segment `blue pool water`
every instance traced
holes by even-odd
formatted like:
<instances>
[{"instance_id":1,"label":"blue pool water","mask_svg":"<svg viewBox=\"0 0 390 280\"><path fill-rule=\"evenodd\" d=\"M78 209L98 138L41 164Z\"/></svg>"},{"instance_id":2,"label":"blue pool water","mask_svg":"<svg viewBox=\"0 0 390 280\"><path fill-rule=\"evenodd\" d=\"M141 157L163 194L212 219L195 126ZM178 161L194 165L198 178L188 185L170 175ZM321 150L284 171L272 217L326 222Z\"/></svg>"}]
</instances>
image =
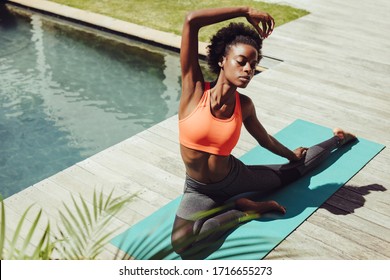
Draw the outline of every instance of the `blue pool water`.
<instances>
[{"instance_id":1,"label":"blue pool water","mask_svg":"<svg viewBox=\"0 0 390 280\"><path fill-rule=\"evenodd\" d=\"M131 136L177 113L180 90L179 54L156 48L137 42L93 31L86 28L67 24L41 15L2 6L0 18L0 193L5 198L98 152Z\"/></svg>"}]
</instances>

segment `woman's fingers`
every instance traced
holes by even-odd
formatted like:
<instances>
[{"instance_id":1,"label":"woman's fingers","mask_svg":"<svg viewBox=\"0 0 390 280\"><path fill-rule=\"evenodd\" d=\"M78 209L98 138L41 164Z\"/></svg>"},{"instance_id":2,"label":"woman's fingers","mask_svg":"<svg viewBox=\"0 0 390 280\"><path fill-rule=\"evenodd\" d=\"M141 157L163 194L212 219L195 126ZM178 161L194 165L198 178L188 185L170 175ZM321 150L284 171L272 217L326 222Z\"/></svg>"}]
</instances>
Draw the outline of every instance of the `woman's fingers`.
<instances>
[{"instance_id":1,"label":"woman's fingers","mask_svg":"<svg viewBox=\"0 0 390 280\"><path fill-rule=\"evenodd\" d=\"M254 26L259 34L261 38L265 38L266 36L264 32L259 26L258 24L254 24Z\"/></svg>"},{"instance_id":2,"label":"woman's fingers","mask_svg":"<svg viewBox=\"0 0 390 280\"><path fill-rule=\"evenodd\" d=\"M262 23L262 24L263 30L262 28L263 32L263 37L266 38L268 37L267 24L267 22L263 20Z\"/></svg>"},{"instance_id":3,"label":"woman's fingers","mask_svg":"<svg viewBox=\"0 0 390 280\"><path fill-rule=\"evenodd\" d=\"M265 17L263 13L262 16L258 18L251 21L252 25L256 28L257 31L263 39L268 37L273 31L275 23L273 18L270 15L266 14ZM261 28L260 25L260 21L261 23Z\"/></svg>"},{"instance_id":4,"label":"woman's fingers","mask_svg":"<svg viewBox=\"0 0 390 280\"><path fill-rule=\"evenodd\" d=\"M265 31L265 38L266 38L273 32L274 26L275 22L274 24L274 19L269 15L268 14L268 19L262 22L263 26L263 30Z\"/></svg>"},{"instance_id":5,"label":"woman's fingers","mask_svg":"<svg viewBox=\"0 0 390 280\"><path fill-rule=\"evenodd\" d=\"M275 24L275 23L274 19L270 16L268 17L270 17L270 21L268 21L269 31L267 35L267 37L272 34Z\"/></svg>"}]
</instances>

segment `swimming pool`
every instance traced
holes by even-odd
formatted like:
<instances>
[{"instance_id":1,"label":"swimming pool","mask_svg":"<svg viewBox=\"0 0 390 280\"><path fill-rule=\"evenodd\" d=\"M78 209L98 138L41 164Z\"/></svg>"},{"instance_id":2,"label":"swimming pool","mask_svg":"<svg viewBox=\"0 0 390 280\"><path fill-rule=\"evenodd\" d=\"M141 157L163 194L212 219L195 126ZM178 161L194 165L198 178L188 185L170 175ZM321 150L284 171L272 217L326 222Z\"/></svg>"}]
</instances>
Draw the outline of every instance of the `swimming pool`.
<instances>
[{"instance_id":1,"label":"swimming pool","mask_svg":"<svg viewBox=\"0 0 390 280\"><path fill-rule=\"evenodd\" d=\"M5 198L88 157L133 135L177 113L180 92L181 91L179 57L177 53L83 27L17 8L2 6L0 27L0 193Z\"/></svg>"}]
</instances>

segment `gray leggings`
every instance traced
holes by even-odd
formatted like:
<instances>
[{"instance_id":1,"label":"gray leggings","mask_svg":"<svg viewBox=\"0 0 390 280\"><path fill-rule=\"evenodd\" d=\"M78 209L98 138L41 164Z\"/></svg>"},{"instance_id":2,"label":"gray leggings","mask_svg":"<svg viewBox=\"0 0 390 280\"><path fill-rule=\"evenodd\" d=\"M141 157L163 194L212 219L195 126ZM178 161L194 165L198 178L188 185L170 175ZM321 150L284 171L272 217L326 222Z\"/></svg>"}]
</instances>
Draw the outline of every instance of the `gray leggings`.
<instances>
[{"instance_id":1,"label":"gray leggings","mask_svg":"<svg viewBox=\"0 0 390 280\"><path fill-rule=\"evenodd\" d=\"M234 204L228 202L235 196L246 193L254 192L258 195L264 195L280 188L296 180L315 168L329 156L333 150L340 146L339 137L335 136L323 142L313 146L308 149L305 156L300 161L287 163L282 165L260 165L250 166L246 165L233 156L230 156L231 163L232 168L228 176L219 182L210 184L204 184L186 176L184 193L180 205L176 214L179 218L193 222L193 234L198 235L219 227L228 222L237 221L246 214L232 207ZM206 239L218 239L221 234L213 233ZM202 213L210 212L210 210L214 212L212 216L202 217Z\"/></svg>"}]
</instances>

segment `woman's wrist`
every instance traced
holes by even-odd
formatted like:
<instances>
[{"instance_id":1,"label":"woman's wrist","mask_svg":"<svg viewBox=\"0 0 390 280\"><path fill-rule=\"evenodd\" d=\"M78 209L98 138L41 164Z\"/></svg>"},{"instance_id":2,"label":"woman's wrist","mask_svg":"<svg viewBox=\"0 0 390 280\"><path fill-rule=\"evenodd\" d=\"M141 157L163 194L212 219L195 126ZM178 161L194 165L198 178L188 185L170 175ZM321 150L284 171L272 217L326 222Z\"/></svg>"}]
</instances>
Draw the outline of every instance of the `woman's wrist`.
<instances>
[{"instance_id":1,"label":"woman's wrist","mask_svg":"<svg viewBox=\"0 0 390 280\"><path fill-rule=\"evenodd\" d=\"M253 8L249 7L243 7L245 10L246 18L249 19L251 17L252 13L254 10Z\"/></svg>"},{"instance_id":2,"label":"woman's wrist","mask_svg":"<svg viewBox=\"0 0 390 280\"><path fill-rule=\"evenodd\" d=\"M289 161L293 161L297 160L297 156L293 151L288 149L288 148L285 149L287 150L285 158L289 160Z\"/></svg>"}]
</instances>

